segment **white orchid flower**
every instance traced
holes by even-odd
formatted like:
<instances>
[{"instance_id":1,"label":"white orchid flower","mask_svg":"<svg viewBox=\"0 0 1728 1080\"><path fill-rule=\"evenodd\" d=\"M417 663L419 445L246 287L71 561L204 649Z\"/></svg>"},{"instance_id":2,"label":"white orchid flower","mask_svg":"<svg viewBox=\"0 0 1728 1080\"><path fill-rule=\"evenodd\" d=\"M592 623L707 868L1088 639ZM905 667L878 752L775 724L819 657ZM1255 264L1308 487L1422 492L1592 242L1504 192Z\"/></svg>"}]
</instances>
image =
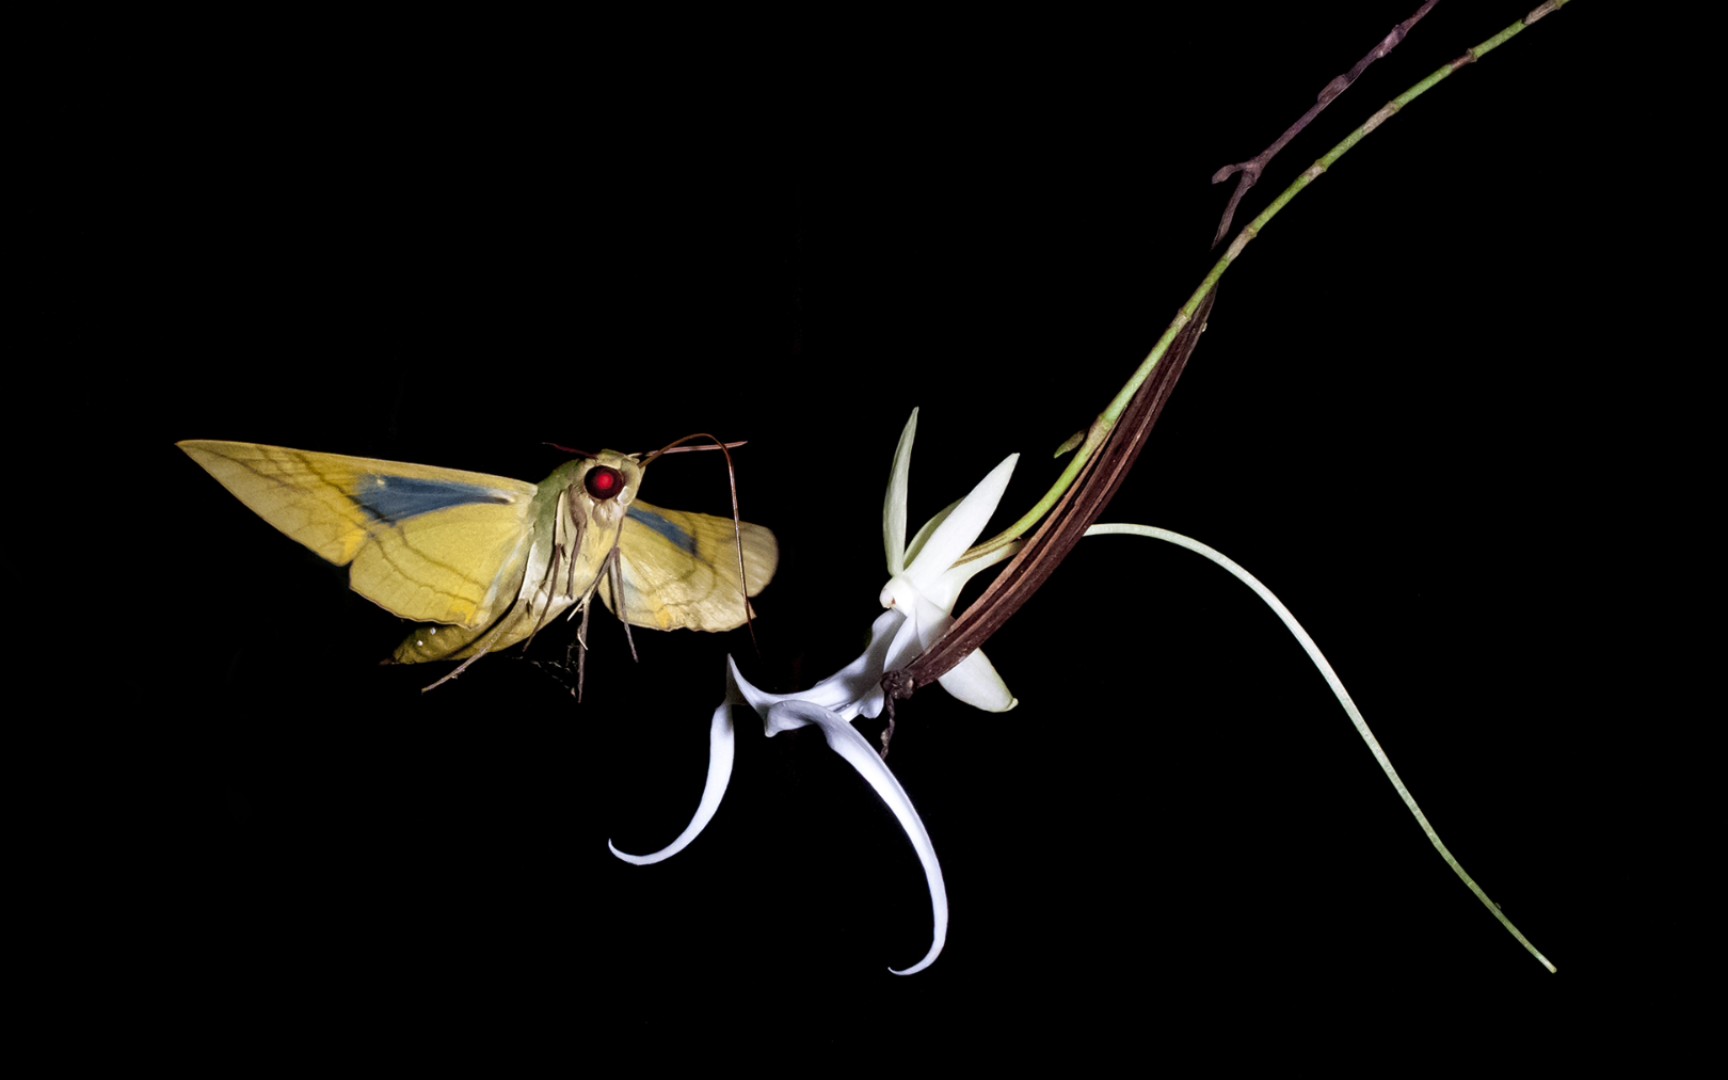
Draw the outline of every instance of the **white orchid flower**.
<instances>
[{"instance_id":1,"label":"white orchid flower","mask_svg":"<svg viewBox=\"0 0 1728 1080\"><path fill-rule=\"evenodd\" d=\"M937 641L952 623L952 610L964 585L972 576L1010 556L1012 547L963 562L961 557L976 542L1004 493L1018 457L1012 454L987 475L968 496L937 514L905 545L906 495L917 414L914 409L897 447L884 511L884 538L890 579L879 596L886 610L874 621L869 645L856 660L806 691L783 695L760 691L743 678L729 657L727 697L714 711L710 731L710 764L703 794L691 822L673 842L655 854L631 856L608 844L615 857L640 866L669 859L694 841L716 813L728 785L735 749L734 706L747 705L757 712L768 736L808 725L819 726L827 742L882 798L905 830L923 866L930 890L934 927L931 947L918 963L894 973L911 975L933 964L945 944L948 917L945 887L934 847L909 797L870 742L850 724L856 717L875 718L884 708L883 674L908 665ZM987 711L1003 712L1018 704L982 652L974 652L939 681L956 698Z\"/></svg>"},{"instance_id":2,"label":"white orchid flower","mask_svg":"<svg viewBox=\"0 0 1728 1080\"><path fill-rule=\"evenodd\" d=\"M964 500L947 508L926 523L908 549L904 542L910 458L918 418L914 409L897 448L884 513L884 538L890 579L879 596L884 607L902 612L906 618L889 650L888 671L904 666L935 644L952 623L952 610L964 585L972 576L1012 555L1014 548L1003 547L986 556L962 562L961 558L976 541L1004 493L1019 455L1011 455L995 468ZM958 699L984 711L1004 712L1018 704L982 651L976 651L939 679L940 685Z\"/></svg>"}]
</instances>

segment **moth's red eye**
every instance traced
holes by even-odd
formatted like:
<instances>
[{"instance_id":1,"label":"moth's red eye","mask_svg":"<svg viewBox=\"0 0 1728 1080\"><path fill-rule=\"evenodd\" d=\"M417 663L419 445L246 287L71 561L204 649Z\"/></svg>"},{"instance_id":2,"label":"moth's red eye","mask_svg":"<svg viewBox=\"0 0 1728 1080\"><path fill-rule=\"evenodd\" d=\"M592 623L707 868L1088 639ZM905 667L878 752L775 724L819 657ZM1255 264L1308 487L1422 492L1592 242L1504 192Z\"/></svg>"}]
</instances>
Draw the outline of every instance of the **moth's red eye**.
<instances>
[{"instance_id":1,"label":"moth's red eye","mask_svg":"<svg viewBox=\"0 0 1728 1080\"><path fill-rule=\"evenodd\" d=\"M618 470L604 466L595 466L585 474L584 484L589 495L598 500L608 500L618 495L624 484L623 476Z\"/></svg>"}]
</instances>

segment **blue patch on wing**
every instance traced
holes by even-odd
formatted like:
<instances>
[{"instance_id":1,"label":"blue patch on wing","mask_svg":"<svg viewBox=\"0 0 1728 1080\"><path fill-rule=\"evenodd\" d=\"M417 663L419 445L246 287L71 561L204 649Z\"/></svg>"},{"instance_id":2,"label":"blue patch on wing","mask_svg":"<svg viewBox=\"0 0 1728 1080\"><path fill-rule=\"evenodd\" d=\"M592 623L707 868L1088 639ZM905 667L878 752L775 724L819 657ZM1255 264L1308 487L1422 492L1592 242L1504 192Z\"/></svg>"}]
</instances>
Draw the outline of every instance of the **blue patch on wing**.
<instances>
[{"instance_id":1,"label":"blue patch on wing","mask_svg":"<svg viewBox=\"0 0 1728 1080\"><path fill-rule=\"evenodd\" d=\"M373 474L363 477L353 496L355 502L370 518L388 523L396 523L421 515L454 507L479 503L507 504L512 500L510 495L493 488L442 481Z\"/></svg>"},{"instance_id":2,"label":"blue patch on wing","mask_svg":"<svg viewBox=\"0 0 1728 1080\"><path fill-rule=\"evenodd\" d=\"M696 552L696 541L693 535L671 521L655 513L632 506L627 512L627 516L651 529L691 556Z\"/></svg>"}]
</instances>

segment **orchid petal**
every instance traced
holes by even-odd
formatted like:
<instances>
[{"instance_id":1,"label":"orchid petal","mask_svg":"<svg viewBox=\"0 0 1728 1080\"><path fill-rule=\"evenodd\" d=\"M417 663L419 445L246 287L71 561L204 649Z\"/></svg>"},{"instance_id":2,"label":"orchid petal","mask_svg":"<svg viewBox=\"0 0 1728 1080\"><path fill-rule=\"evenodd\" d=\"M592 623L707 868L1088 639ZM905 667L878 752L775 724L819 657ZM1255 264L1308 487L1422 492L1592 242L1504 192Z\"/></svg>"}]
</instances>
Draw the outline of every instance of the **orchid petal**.
<instances>
[{"instance_id":1,"label":"orchid petal","mask_svg":"<svg viewBox=\"0 0 1728 1080\"><path fill-rule=\"evenodd\" d=\"M954 621L945 608L938 606L922 594L916 594L916 602L912 611L906 613L915 622L921 651L927 651L933 647Z\"/></svg>"},{"instance_id":2,"label":"orchid petal","mask_svg":"<svg viewBox=\"0 0 1728 1080\"><path fill-rule=\"evenodd\" d=\"M925 647L921 642L915 620L904 617L909 613L896 609L889 613L900 617L900 623L887 655L884 670L897 670L908 665L924 651Z\"/></svg>"},{"instance_id":3,"label":"orchid petal","mask_svg":"<svg viewBox=\"0 0 1728 1080\"><path fill-rule=\"evenodd\" d=\"M871 664L859 672L850 683L845 700L833 709L841 718L850 721L859 717L874 719L885 709L886 697L880 681L884 672L906 666L920 653L915 627L896 610L888 610L878 617L870 650L846 670L858 669L863 661L870 660ZM841 676L837 674L804 694L775 696L776 701L804 700L821 704L814 692L835 682Z\"/></svg>"},{"instance_id":4,"label":"orchid petal","mask_svg":"<svg viewBox=\"0 0 1728 1080\"><path fill-rule=\"evenodd\" d=\"M679 853L698 837L717 812L728 786L735 754L735 731L731 718L732 701L728 700L716 708L711 722L709 768L702 795L692 819L678 837L663 849L647 855L631 855L620 850L609 839L608 846L612 854L621 860L638 866L658 863Z\"/></svg>"},{"instance_id":5,"label":"orchid petal","mask_svg":"<svg viewBox=\"0 0 1728 1080\"><path fill-rule=\"evenodd\" d=\"M954 565L924 591L924 595L934 604L951 613L966 582L979 573L1008 559L1018 552L1021 544L1017 542L998 547L986 553Z\"/></svg>"},{"instance_id":6,"label":"orchid petal","mask_svg":"<svg viewBox=\"0 0 1728 1080\"><path fill-rule=\"evenodd\" d=\"M874 622L870 641L863 653L850 664L808 690L790 694L776 694L759 690L746 680L729 656L729 693L736 704L746 704L762 715L776 703L793 700L804 700L835 711L847 719L862 715L874 718L883 708L880 682L884 671L896 666L904 666L915 654L907 655L907 646L902 640L904 620L900 611L890 610L881 613Z\"/></svg>"},{"instance_id":7,"label":"orchid petal","mask_svg":"<svg viewBox=\"0 0 1728 1080\"><path fill-rule=\"evenodd\" d=\"M929 536L913 561L904 571L922 589L945 573L977 539L993 514L1005 491L1019 455L1015 454L1007 457L979 483Z\"/></svg>"},{"instance_id":8,"label":"orchid petal","mask_svg":"<svg viewBox=\"0 0 1728 1080\"><path fill-rule=\"evenodd\" d=\"M904 562L909 563L915 561L932 533L961 505L961 500L956 500L933 515L918 531L907 547Z\"/></svg>"},{"instance_id":9,"label":"orchid petal","mask_svg":"<svg viewBox=\"0 0 1728 1080\"><path fill-rule=\"evenodd\" d=\"M939 678L939 684L953 697L982 711L999 713L1009 711L1019 703L983 652L979 650L971 653L955 667Z\"/></svg>"},{"instance_id":10,"label":"orchid petal","mask_svg":"<svg viewBox=\"0 0 1728 1080\"><path fill-rule=\"evenodd\" d=\"M905 540L910 458L917 424L918 409L914 408L902 433L894 457L884 507L884 538L887 564L890 575L900 574L904 569L906 548Z\"/></svg>"},{"instance_id":11,"label":"orchid petal","mask_svg":"<svg viewBox=\"0 0 1728 1080\"><path fill-rule=\"evenodd\" d=\"M933 917L932 944L923 958L909 968L889 970L896 975L911 975L923 970L935 961L945 945L948 920L948 909L945 886L939 862L925 826L905 791L868 740L835 713L805 701L794 700L775 704L764 719L770 735L810 724L819 725L830 748L851 766L872 787L898 820L913 846L926 875L931 898Z\"/></svg>"}]
</instances>

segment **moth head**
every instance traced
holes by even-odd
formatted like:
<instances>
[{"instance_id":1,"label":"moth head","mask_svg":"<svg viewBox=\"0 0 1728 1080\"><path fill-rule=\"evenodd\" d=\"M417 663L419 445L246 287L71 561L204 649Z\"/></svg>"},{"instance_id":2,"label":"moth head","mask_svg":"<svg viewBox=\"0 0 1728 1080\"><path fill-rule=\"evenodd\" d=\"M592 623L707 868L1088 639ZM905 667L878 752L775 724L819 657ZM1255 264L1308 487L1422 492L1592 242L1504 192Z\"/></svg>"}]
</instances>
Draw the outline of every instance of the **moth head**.
<instances>
[{"instance_id":1,"label":"moth head","mask_svg":"<svg viewBox=\"0 0 1728 1080\"><path fill-rule=\"evenodd\" d=\"M613 451L602 451L587 462L580 479L580 484L595 513L604 518L621 518L633 501L640 488L643 468L634 457Z\"/></svg>"}]
</instances>

